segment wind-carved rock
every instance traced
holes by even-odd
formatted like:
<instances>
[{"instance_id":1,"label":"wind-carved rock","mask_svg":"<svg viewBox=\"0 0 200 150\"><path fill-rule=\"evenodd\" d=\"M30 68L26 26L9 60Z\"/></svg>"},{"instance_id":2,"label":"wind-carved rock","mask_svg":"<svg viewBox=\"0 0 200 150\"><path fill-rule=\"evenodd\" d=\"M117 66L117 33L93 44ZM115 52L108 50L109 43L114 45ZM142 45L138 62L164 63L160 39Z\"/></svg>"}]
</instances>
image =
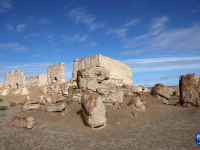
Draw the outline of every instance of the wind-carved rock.
<instances>
[{"instance_id":1,"label":"wind-carved rock","mask_svg":"<svg viewBox=\"0 0 200 150\"><path fill-rule=\"evenodd\" d=\"M65 72L64 74L65 70L64 63L58 63L56 64L55 64L51 66L48 67L48 74L47 76L48 84L57 83L57 82L60 83L65 82Z\"/></svg>"},{"instance_id":2,"label":"wind-carved rock","mask_svg":"<svg viewBox=\"0 0 200 150\"><path fill-rule=\"evenodd\" d=\"M11 71L11 72L6 74L6 77L4 83L4 88L22 88L26 86L26 80L25 76L24 76L22 71L18 70L14 71L16 72Z\"/></svg>"},{"instance_id":3,"label":"wind-carved rock","mask_svg":"<svg viewBox=\"0 0 200 150\"><path fill-rule=\"evenodd\" d=\"M162 103L169 104L168 100L170 99L170 92L167 87L166 87L162 84L157 84L152 88L151 93L151 94L159 99Z\"/></svg>"},{"instance_id":4,"label":"wind-carved rock","mask_svg":"<svg viewBox=\"0 0 200 150\"><path fill-rule=\"evenodd\" d=\"M186 103L190 104L194 106L198 106L199 108L200 104L200 78L193 73L190 74L186 75L184 75L180 76L179 84L180 98L179 102L182 104Z\"/></svg>"},{"instance_id":5,"label":"wind-carved rock","mask_svg":"<svg viewBox=\"0 0 200 150\"><path fill-rule=\"evenodd\" d=\"M145 107L143 103L142 101L141 103L141 97L139 96L135 96L137 97L132 98L127 105L131 108L134 109L138 110L139 111L145 111Z\"/></svg>"},{"instance_id":6,"label":"wind-carved rock","mask_svg":"<svg viewBox=\"0 0 200 150\"><path fill-rule=\"evenodd\" d=\"M101 127L106 125L106 118L105 116L106 112L105 107L100 96L96 93L89 90L85 90L87 91L84 91L81 99L82 111L82 115L85 122L89 127L96 128Z\"/></svg>"}]
</instances>

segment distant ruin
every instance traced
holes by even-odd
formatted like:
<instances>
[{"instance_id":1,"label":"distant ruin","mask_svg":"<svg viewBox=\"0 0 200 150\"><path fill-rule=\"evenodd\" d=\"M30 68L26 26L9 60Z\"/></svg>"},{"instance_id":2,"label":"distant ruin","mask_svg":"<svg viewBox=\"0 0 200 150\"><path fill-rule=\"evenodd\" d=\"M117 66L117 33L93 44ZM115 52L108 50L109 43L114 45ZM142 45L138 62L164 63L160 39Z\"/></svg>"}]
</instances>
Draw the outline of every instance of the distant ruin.
<instances>
[{"instance_id":1,"label":"distant ruin","mask_svg":"<svg viewBox=\"0 0 200 150\"><path fill-rule=\"evenodd\" d=\"M79 61L78 63L79 59L75 59L74 62L74 67L72 75L72 80L77 80L77 71L81 69L86 69L92 67L103 67L108 70L110 71L110 78L117 79L122 79L124 83L133 85L132 78L132 72L130 67L129 67L124 63L117 60L115 60L106 56L100 55L102 54L96 54L98 55L94 55L87 57L82 58L80 62Z\"/></svg>"},{"instance_id":2,"label":"distant ruin","mask_svg":"<svg viewBox=\"0 0 200 150\"><path fill-rule=\"evenodd\" d=\"M60 83L65 82L65 70L64 63L58 63L53 65L48 67L48 69L47 80L48 84L56 83Z\"/></svg>"},{"instance_id":3,"label":"distant ruin","mask_svg":"<svg viewBox=\"0 0 200 150\"><path fill-rule=\"evenodd\" d=\"M7 73L6 76L4 84L4 86L2 87L7 88L22 88L26 86L26 79L24 75L23 76L23 71L18 70L14 71L16 72L10 71L10 73Z\"/></svg>"},{"instance_id":4,"label":"distant ruin","mask_svg":"<svg viewBox=\"0 0 200 150\"><path fill-rule=\"evenodd\" d=\"M36 76L26 77L26 86L29 87L38 87L47 85L47 75L43 74Z\"/></svg>"}]
</instances>

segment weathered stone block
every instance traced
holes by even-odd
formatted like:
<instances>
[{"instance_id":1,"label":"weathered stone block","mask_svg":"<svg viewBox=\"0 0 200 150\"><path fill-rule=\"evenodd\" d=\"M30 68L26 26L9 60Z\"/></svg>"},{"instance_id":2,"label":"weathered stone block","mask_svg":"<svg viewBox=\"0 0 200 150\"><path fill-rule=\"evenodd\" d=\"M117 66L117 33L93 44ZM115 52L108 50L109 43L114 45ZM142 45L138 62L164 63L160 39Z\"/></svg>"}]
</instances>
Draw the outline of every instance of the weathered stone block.
<instances>
[{"instance_id":1,"label":"weathered stone block","mask_svg":"<svg viewBox=\"0 0 200 150\"><path fill-rule=\"evenodd\" d=\"M12 125L20 127L28 128L29 129L34 127L34 118L33 117L21 116L16 116L13 118Z\"/></svg>"}]
</instances>

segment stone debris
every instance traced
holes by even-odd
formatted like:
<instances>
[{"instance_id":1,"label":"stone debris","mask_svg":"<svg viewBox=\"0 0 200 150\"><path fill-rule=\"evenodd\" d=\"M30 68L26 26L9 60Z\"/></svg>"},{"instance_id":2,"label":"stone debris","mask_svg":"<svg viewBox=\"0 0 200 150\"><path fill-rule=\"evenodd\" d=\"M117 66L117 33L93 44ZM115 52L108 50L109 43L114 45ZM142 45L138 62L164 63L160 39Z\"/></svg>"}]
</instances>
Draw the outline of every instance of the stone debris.
<instances>
[{"instance_id":1,"label":"stone debris","mask_svg":"<svg viewBox=\"0 0 200 150\"><path fill-rule=\"evenodd\" d=\"M22 88L26 86L26 80L25 76L24 76L22 71L18 70L14 71L16 72L11 71L11 72L6 74L6 77L4 83L4 88Z\"/></svg>"},{"instance_id":2,"label":"stone debris","mask_svg":"<svg viewBox=\"0 0 200 150\"><path fill-rule=\"evenodd\" d=\"M96 93L89 90L87 90L83 92L81 100L82 110L82 115L85 122L89 127L96 128L101 127L106 125L106 118L105 113L106 115L106 110L104 105L102 101L100 96Z\"/></svg>"},{"instance_id":3,"label":"stone debris","mask_svg":"<svg viewBox=\"0 0 200 150\"><path fill-rule=\"evenodd\" d=\"M23 89L22 87L21 95L25 95L29 94L29 92L27 88L25 86Z\"/></svg>"},{"instance_id":4,"label":"stone debris","mask_svg":"<svg viewBox=\"0 0 200 150\"><path fill-rule=\"evenodd\" d=\"M66 104L64 103L55 103L57 104L52 104L47 106L46 109L47 112L60 112L64 110L65 110L65 108Z\"/></svg>"},{"instance_id":5,"label":"stone debris","mask_svg":"<svg viewBox=\"0 0 200 150\"><path fill-rule=\"evenodd\" d=\"M23 111L36 110L40 109L41 107L41 105L39 104L31 104L25 103L25 104L22 108Z\"/></svg>"},{"instance_id":6,"label":"stone debris","mask_svg":"<svg viewBox=\"0 0 200 150\"><path fill-rule=\"evenodd\" d=\"M16 95L21 94L21 90L23 89L20 88L18 89L17 89L12 93Z\"/></svg>"},{"instance_id":7,"label":"stone debris","mask_svg":"<svg viewBox=\"0 0 200 150\"><path fill-rule=\"evenodd\" d=\"M26 98L26 100L30 100L30 96L28 95Z\"/></svg>"},{"instance_id":8,"label":"stone debris","mask_svg":"<svg viewBox=\"0 0 200 150\"><path fill-rule=\"evenodd\" d=\"M46 100L48 102L52 102L52 99L48 97Z\"/></svg>"},{"instance_id":9,"label":"stone debris","mask_svg":"<svg viewBox=\"0 0 200 150\"><path fill-rule=\"evenodd\" d=\"M56 83L60 83L65 82L65 70L64 63L59 63L55 64L51 66L48 67L48 72L47 76L48 84Z\"/></svg>"},{"instance_id":10,"label":"stone debris","mask_svg":"<svg viewBox=\"0 0 200 150\"><path fill-rule=\"evenodd\" d=\"M198 106L199 108L200 104L200 78L193 73L189 74L180 76L179 84L180 92L180 98L179 102L182 104L186 103L190 104L194 106Z\"/></svg>"},{"instance_id":11,"label":"stone debris","mask_svg":"<svg viewBox=\"0 0 200 150\"><path fill-rule=\"evenodd\" d=\"M9 94L10 93L10 89L3 89L1 93L2 96L5 96Z\"/></svg>"},{"instance_id":12,"label":"stone debris","mask_svg":"<svg viewBox=\"0 0 200 150\"><path fill-rule=\"evenodd\" d=\"M138 110L139 111L145 111L145 107L143 103L142 104L141 99L138 95L137 97L132 98L127 105L131 108L134 109Z\"/></svg>"},{"instance_id":13,"label":"stone debris","mask_svg":"<svg viewBox=\"0 0 200 150\"><path fill-rule=\"evenodd\" d=\"M13 118L12 125L19 127L26 128L30 129L34 127L34 118L33 117L23 116L16 116Z\"/></svg>"}]
</instances>

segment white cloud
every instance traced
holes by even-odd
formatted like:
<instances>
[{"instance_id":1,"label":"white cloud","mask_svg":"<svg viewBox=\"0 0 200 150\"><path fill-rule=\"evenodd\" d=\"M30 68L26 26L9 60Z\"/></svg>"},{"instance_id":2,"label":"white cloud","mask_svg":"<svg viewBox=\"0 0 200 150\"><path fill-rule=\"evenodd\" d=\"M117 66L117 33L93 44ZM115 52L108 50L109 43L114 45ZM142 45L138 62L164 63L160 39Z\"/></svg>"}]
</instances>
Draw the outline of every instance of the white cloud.
<instances>
[{"instance_id":1,"label":"white cloud","mask_svg":"<svg viewBox=\"0 0 200 150\"><path fill-rule=\"evenodd\" d=\"M74 20L75 23L78 24L83 23L81 24L86 24L90 31L92 31L98 28L101 28L105 26L105 24L100 22L96 22L96 20L95 22L96 18L86 12L85 8L81 7L82 8L75 8L70 11L66 16L70 17L73 21Z\"/></svg>"},{"instance_id":2,"label":"white cloud","mask_svg":"<svg viewBox=\"0 0 200 150\"><path fill-rule=\"evenodd\" d=\"M137 55L142 53L144 51L142 50L127 50L129 51L124 51L120 54L125 55L131 55L136 54Z\"/></svg>"},{"instance_id":3,"label":"white cloud","mask_svg":"<svg viewBox=\"0 0 200 150\"><path fill-rule=\"evenodd\" d=\"M92 46L95 46L97 45L97 42L91 42L87 45L94 47Z\"/></svg>"},{"instance_id":4,"label":"white cloud","mask_svg":"<svg viewBox=\"0 0 200 150\"><path fill-rule=\"evenodd\" d=\"M67 3L64 7L64 9L69 9L67 8L71 7L74 2L74 0L69 0L68 5Z\"/></svg>"},{"instance_id":5,"label":"white cloud","mask_svg":"<svg viewBox=\"0 0 200 150\"><path fill-rule=\"evenodd\" d=\"M126 36L126 32L129 30L126 28L118 28L114 29L109 29L106 33L106 35L113 34L115 34L119 37L125 37Z\"/></svg>"},{"instance_id":6,"label":"white cloud","mask_svg":"<svg viewBox=\"0 0 200 150\"><path fill-rule=\"evenodd\" d=\"M37 21L39 22L38 23L41 25L46 24L50 24L52 22L50 20L46 19L41 19Z\"/></svg>"},{"instance_id":7,"label":"white cloud","mask_svg":"<svg viewBox=\"0 0 200 150\"><path fill-rule=\"evenodd\" d=\"M71 37L67 35L61 35L61 37L66 38L62 41L67 42L65 41L78 42L82 42L88 39L88 35L83 34L85 35L79 35L81 34L77 33Z\"/></svg>"},{"instance_id":8,"label":"white cloud","mask_svg":"<svg viewBox=\"0 0 200 150\"><path fill-rule=\"evenodd\" d=\"M169 19L167 16L164 16L159 18L154 18L151 24L150 30L151 34L155 35L158 34L164 30L165 30L166 26L165 25L167 21L168 23Z\"/></svg>"},{"instance_id":9,"label":"white cloud","mask_svg":"<svg viewBox=\"0 0 200 150\"><path fill-rule=\"evenodd\" d=\"M24 46L17 43L7 43L5 44L0 44L0 50L6 50L19 51L25 51L29 49Z\"/></svg>"},{"instance_id":10,"label":"white cloud","mask_svg":"<svg viewBox=\"0 0 200 150\"><path fill-rule=\"evenodd\" d=\"M56 43L55 43L53 39L49 39L49 41L53 47L54 46L58 44Z\"/></svg>"},{"instance_id":11,"label":"white cloud","mask_svg":"<svg viewBox=\"0 0 200 150\"><path fill-rule=\"evenodd\" d=\"M139 23L139 19L133 19L128 22L123 25L126 27L136 25Z\"/></svg>"},{"instance_id":12,"label":"white cloud","mask_svg":"<svg viewBox=\"0 0 200 150\"><path fill-rule=\"evenodd\" d=\"M164 71L182 69L189 69L196 68L200 69L200 57L198 56L194 56L192 57L170 57L152 58L135 59L131 59L123 61L125 63L130 67L132 68L133 72L140 72L157 71Z\"/></svg>"},{"instance_id":13,"label":"white cloud","mask_svg":"<svg viewBox=\"0 0 200 150\"><path fill-rule=\"evenodd\" d=\"M0 0L0 12L4 12L3 13L7 12L7 11L12 9L12 5L11 0Z\"/></svg>"},{"instance_id":14,"label":"white cloud","mask_svg":"<svg viewBox=\"0 0 200 150\"><path fill-rule=\"evenodd\" d=\"M13 26L9 23L6 24L6 29L12 31L14 30Z\"/></svg>"},{"instance_id":15,"label":"white cloud","mask_svg":"<svg viewBox=\"0 0 200 150\"><path fill-rule=\"evenodd\" d=\"M51 35L47 35L47 38L53 38L54 34L49 34Z\"/></svg>"},{"instance_id":16,"label":"white cloud","mask_svg":"<svg viewBox=\"0 0 200 150\"><path fill-rule=\"evenodd\" d=\"M30 34L29 34L24 37L25 39L29 38L36 37L40 36L42 34L36 33L32 33Z\"/></svg>"},{"instance_id":17,"label":"white cloud","mask_svg":"<svg viewBox=\"0 0 200 150\"><path fill-rule=\"evenodd\" d=\"M123 47L126 48L130 48L138 50L142 50L146 52L149 51L153 52L154 51L159 51L164 53L175 52L179 52L193 50L199 50L200 48L200 25L197 23L192 26L188 28L186 28L166 29L165 24L168 20L168 17L162 17L162 18L154 20L151 25L150 30L149 28L149 33L127 40Z\"/></svg>"},{"instance_id":18,"label":"white cloud","mask_svg":"<svg viewBox=\"0 0 200 150\"><path fill-rule=\"evenodd\" d=\"M23 22L22 24L18 24L16 27L16 31L19 32L23 32L24 28L25 29L26 26Z\"/></svg>"}]
</instances>

